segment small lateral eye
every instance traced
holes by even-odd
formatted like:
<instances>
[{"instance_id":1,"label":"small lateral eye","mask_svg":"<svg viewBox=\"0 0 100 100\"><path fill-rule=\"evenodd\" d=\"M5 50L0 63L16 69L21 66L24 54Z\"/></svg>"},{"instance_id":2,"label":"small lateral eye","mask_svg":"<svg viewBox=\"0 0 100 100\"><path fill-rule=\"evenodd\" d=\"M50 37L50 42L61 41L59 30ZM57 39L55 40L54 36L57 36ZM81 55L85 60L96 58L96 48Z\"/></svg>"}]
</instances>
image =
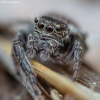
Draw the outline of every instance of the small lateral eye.
<instances>
[{"instance_id":1,"label":"small lateral eye","mask_svg":"<svg viewBox=\"0 0 100 100\"><path fill-rule=\"evenodd\" d=\"M53 26L51 25L47 25L46 27L46 31L49 33L53 32Z\"/></svg>"},{"instance_id":2,"label":"small lateral eye","mask_svg":"<svg viewBox=\"0 0 100 100\"><path fill-rule=\"evenodd\" d=\"M38 22L38 18L35 18L34 22L37 23Z\"/></svg>"},{"instance_id":3,"label":"small lateral eye","mask_svg":"<svg viewBox=\"0 0 100 100\"><path fill-rule=\"evenodd\" d=\"M38 28L41 29L43 29L45 25L45 23L43 22L39 22L38 24Z\"/></svg>"},{"instance_id":4,"label":"small lateral eye","mask_svg":"<svg viewBox=\"0 0 100 100\"><path fill-rule=\"evenodd\" d=\"M57 32L61 32L63 30L63 26L59 25L56 25L56 28L55 28Z\"/></svg>"}]
</instances>

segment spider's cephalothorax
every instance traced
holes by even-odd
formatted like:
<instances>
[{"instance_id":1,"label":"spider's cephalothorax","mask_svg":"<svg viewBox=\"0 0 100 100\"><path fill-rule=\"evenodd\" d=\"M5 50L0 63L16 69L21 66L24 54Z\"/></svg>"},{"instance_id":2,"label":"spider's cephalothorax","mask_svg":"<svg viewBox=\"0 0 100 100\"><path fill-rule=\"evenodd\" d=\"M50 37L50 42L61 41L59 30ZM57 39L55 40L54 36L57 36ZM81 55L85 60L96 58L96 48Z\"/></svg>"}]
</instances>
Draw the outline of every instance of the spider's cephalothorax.
<instances>
[{"instance_id":1,"label":"spider's cephalothorax","mask_svg":"<svg viewBox=\"0 0 100 100\"><path fill-rule=\"evenodd\" d=\"M20 63L23 68L24 65L24 69L28 70L28 65L29 67L31 66L26 64L27 61L26 58L28 57L29 59L33 58L38 54L40 57L42 61L53 60L51 61L66 65L71 61L73 60L74 64L73 67L74 71L73 78L71 79L76 80L77 78L77 77L79 70L82 59L83 48L84 42L84 36L73 23L66 19L67 18L62 17L59 18L55 16L54 17L50 16L42 16L34 19L34 29L33 33L26 33L28 34L20 33L21 34L17 37L19 38L14 42L14 50L17 57L20 62ZM23 61L25 59L26 61ZM25 58L24 57L25 54ZM23 60L22 59L23 57Z\"/></svg>"},{"instance_id":2,"label":"spider's cephalothorax","mask_svg":"<svg viewBox=\"0 0 100 100\"><path fill-rule=\"evenodd\" d=\"M35 18L35 30L38 31L39 35L41 35L43 37L47 37L48 39L51 38L49 39L54 39L60 42L67 41L69 36L69 30L67 24L64 23L60 21L46 16L41 16L43 17Z\"/></svg>"},{"instance_id":3,"label":"spider's cephalothorax","mask_svg":"<svg viewBox=\"0 0 100 100\"><path fill-rule=\"evenodd\" d=\"M66 43L70 41L70 37L69 36L70 34L69 29L66 23L64 23L58 20L51 17L46 16L42 16L42 17L35 18L34 23L35 21L35 28L33 34L33 35L31 33L30 38L31 36L32 35L34 39L34 48L38 51L38 55L39 53L41 60L42 58L42 61L50 60L50 59L54 61L55 52L59 50L57 49L63 48L65 44Z\"/></svg>"}]
</instances>

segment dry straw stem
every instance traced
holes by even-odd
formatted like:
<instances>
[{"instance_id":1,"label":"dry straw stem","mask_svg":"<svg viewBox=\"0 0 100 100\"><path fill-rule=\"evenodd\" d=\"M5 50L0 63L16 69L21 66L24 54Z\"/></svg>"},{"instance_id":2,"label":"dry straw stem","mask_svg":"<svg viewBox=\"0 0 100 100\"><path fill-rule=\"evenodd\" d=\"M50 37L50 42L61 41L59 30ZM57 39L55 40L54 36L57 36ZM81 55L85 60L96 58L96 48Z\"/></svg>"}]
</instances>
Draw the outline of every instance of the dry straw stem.
<instances>
[{"instance_id":1,"label":"dry straw stem","mask_svg":"<svg viewBox=\"0 0 100 100\"><path fill-rule=\"evenodd\" d=\"M100 96L100 95L86 88L75 82L73 82L68 78L60 74L53 71L41 64L35 61L31 60L30 61L31 63L33 68L35 71L37 75L41 77L45 80L50 84L53 86L63 94L65 94L69 93L75 97L79 100L99 100ZM2 44L2 47L9 56L11 56L12 45L11 42L10 42L6 39L2 37L0 37L0 44Z\"/></svg>"}]
</instances>

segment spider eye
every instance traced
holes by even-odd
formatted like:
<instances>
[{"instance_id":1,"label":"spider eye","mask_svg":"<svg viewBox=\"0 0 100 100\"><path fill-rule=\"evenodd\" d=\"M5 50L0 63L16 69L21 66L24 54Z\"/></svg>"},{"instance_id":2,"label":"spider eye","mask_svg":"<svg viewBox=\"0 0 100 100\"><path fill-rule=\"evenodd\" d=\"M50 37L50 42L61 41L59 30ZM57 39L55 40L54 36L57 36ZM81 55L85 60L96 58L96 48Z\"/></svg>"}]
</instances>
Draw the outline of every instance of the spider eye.
<instances>
[{"instance_id":1,"label":"spider eye","mask_svg":"<svg viewBox=\"0 0 100 100\"><path fill-rule=\"evenodd\" d=\"M45 25L44 22L39 22L38 24L38 28L41 29L43 29Z\"/></svg>"},{"instance_id":2,"label":"spider eye","mask_svg":"<svg viewBox=\"0 0 100 100\"><path fill-rule=\"evenodd\" d=\"M58 33L62 31L63 29L64 28L60 25L56 25L56 28L55 28Z\"/></svg>"},{"instance_id":3,"label":"spider eye","mask_svg":"<svg viewBox=\"0 0 100 100\"><path fill-rule=\"evenodd\" d=\"M53 32L53 26L51 25L47 25L46 30L46 31L50 33Z\"/></svg>"},{"instance_id":4,"label":"spider eye","mask_svg":"<svg viewBox=\"0 0 100 100\"><path fill-rule=\"evenodd\" d=\"M37 23L38 22L38 18L35 18L34 22Z\"/></svg>"}]
</instances>

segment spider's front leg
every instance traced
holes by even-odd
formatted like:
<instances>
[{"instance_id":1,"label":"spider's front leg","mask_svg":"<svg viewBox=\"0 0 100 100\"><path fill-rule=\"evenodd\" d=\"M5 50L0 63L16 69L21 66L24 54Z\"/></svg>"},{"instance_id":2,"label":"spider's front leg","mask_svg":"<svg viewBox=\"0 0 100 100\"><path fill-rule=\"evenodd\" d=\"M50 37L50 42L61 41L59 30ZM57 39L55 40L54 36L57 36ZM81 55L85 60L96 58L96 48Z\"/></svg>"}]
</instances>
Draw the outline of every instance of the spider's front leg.
<instances>
[{"instance_id":1,"label":"spider's front leg","mask_svg":"<svg viewBox=\"0 0 100 100\"><path fill-rule=\"evenodd\" d=\"M32 34L30 33L28 37L28 39L26 47L27 51L26 49L26 54L29 59L35 58L33 57L36 55L36 51L34 49L35 45L34 47L34 38Z\"/></svg>"},{"instance_id":2,"label":"spider's front leg","mask_svg":"<svg viewBox=\"0 0 100 100\"><path fill-rule=\"evenodd\" d=\"M37 85L37 81L35 72L33 71L35 70L33 70L28 58L27 57L25 50L23 46L23 42L18 38L18 39L14 41L13 48L15 55L16 56L21 67L23 72L25 73L27 80L28 78L27 83L28 81L33 89L32 93L33 91L34 93L33 94L35 95L33 95L36 100L40 100L39 99L41 96L41 100L43 100L42 95L40 90L39 92L39 89ZM29 38L28 43L31 43L32 42L31 38L32 40L32 35L28 35L30 36L27 38ZM30 50L31 51L29 52L34 51L30 49L34 49L32 47L32 44L30 44L28 49L26 50Z\"/></svg>"},{"instance_id":3,"label":"spider's front leg","mask_svg":"<svg viewBox=\"0 0 100 100\"><path fill-rule=\"evenodd\" d=\"M82 44L81 45L80 41L76 40L74 44L74 64L73 68L74 72L72 79L74 81L76 81L78 77L78 75L82 61L82 55L83 51Z\"/></svg>"},{"instance_id":4,"label":"spider's front leg","mask_svg":"<svg viewBox=\"0 0 100 100\"><path fill-rule=\"evenodd\" d=\"M25 43L23 42L24 39L22 39L23 35L22 34L24 34L22 33L21 35L18 36L18 38L16 40L15 39L13 44L13 50L16 57L17 57L18 61L24 71L26 72L26 74L31 73L35 75L35 72L33 70L31 70L32 68L31 68L31 64L29 63L29 59L28 58L31 58L30 53L32 53L33 50L33 45L32 44L33 41L31 40L30 39L27 41L27 44L29 46L29 48L26 47L24 48ZM32 35L31 34L28 36L29 39L30 37L33 38L31 37ZM25 48L27 52L25 52ZM28 53L28 51L30 51L30 53ZM29 57L27 58L27 56ZM29 44L29 43L31 43ZM33 55L33 54L32 54ZM32 57L33 57L33 56Z\"/></svg>"}]
</instances>

